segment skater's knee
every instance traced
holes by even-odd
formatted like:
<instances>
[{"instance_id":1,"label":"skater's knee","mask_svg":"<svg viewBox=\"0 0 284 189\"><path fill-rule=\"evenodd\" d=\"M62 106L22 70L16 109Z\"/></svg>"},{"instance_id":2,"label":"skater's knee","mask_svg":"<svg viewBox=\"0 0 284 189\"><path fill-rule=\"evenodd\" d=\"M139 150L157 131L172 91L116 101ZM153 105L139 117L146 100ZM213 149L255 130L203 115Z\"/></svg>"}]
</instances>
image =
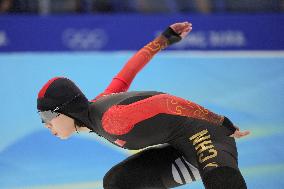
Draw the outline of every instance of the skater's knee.
<instances>
[{"instance_id":1,"label":"skater's knee","mask_svg":"<svg viewBox=\"0 0 284 189\"><path fill-rule=\"evenodd\" d=\"M204 174L203 179L202 179L206 189L247 189L245 181L239 170L229 167L218 167Z\"/></svg>"},{"instance_id":2,"label":"skater's knee","mask_svg":"<svg viewBox=\"0 0 284 189\"><path fill-rule=\"evenodd\" d=\"M121 189L124 187L122 187L120 182L118 182L122 180L119 177L119 175L115 167L113 168L106 173L103 179L103 188L106 189Z\"/></svg>"}]
</instances>

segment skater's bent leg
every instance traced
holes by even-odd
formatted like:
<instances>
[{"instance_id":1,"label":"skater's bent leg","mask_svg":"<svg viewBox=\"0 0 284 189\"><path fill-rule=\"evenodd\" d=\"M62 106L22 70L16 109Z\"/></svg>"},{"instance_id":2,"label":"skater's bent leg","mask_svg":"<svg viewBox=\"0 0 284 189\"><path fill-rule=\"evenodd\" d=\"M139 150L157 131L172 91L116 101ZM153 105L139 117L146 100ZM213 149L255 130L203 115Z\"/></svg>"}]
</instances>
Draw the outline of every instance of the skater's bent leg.
<instances>
[{"instance_id":1,"label":"skater's bent leg","mask_svg":"<svg viewBox=\"0 0 284 189\"><path fill-rule=\"evenodd\" d=\"M149 189L166 189L162 181L160 176L161 172L157 158L158 157L162 158L159 154L159 150L153 149L147 149L140 152L131 156L122 162L115 166L105 175L104 180L104 189Z\"/></svg>"},{"instance_id":2,"label":"skater's bent leg","mask_svg":"<svg viewBox=\"0 0 284 189\"><path fill-rule=\"evenodd\" d=\"M186 123L183 128L184 128L181 136L175 140L171 142L172 147L173 146L182 153L186 159L191 157L194 153L198 163L198 167L204 184L207 189L231 189L230 187L232 184L233 189L237 188L241 189L245 189L246 185L244 180L239 170L238 165L237 148L234 139L226 135L222 128L204 121L197 120L193 120Z\"/></svg>"},{"instance_id":3,"label":"skater's bent leg","mask_svg":"<svg viewBox=\"0 0 284 189\"><path fill-rule=\"evenodd\" d=\"M202 179L206 189L247 189L245 181L239 170L229 167L218 167L204 174L203 179Z\"/></svg>"},{"instance_id":4,"label":"skater's bent leg","mask_svg":"<svg viewBox=\"0 0 284 189\"><path fill-rule=\"evenodd\" d=\"M104 189L164 189L176 187L200 179L200 175L196 166L197 162L190 162L185 160L176 149L169 145L162 145L164 146L155 147L147 149L136 154L128 158L122 162L115 166L105 175L104 180Z\"/></svg>"},{"instance_id":5,"label":"skater's bent leg","mask_svg":"<svg viewBox=\"0 0 284 189\"><path fill-rule=\"evenodd\" d=\"M104 189L147 189L145 188L154 189L166 189L160 177L158 172L154 166L154 164L151 153L152 152L141 152L130 157L125 160L112 168L104 177L103 186L104 184Z\"/></svg>"}]
</instances>

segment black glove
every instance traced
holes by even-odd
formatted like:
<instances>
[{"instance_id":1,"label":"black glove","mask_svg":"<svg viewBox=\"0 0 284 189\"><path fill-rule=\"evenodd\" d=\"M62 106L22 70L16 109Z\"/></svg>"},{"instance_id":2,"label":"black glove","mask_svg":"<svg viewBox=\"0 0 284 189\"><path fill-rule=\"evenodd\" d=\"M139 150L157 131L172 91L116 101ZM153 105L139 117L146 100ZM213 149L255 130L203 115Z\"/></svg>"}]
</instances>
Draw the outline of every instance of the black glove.
<instances>
[{"instance_id":1,"label":"black glove","mask_svg":"<svg viewBox=\"0 0 284 189\"><path fill-rule=\"evenodd\" d=\"M178 42L182 39L180 35L174 31L171 27L168 27L162 34L163 36L167 38L169 46L170 45Z\"/></svg>"}]
</instances>

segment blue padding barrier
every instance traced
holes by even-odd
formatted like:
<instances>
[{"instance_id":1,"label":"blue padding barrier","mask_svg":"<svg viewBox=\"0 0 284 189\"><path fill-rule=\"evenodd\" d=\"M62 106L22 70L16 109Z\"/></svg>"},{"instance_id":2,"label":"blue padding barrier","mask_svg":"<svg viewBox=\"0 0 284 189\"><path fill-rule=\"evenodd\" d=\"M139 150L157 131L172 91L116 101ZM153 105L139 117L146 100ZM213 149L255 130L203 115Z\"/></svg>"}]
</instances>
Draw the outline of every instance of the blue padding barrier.
<instances>
[{"instance_id":1,"label":"blue padding barrier","mask_svg":"<svg viewBox=\"0 0 284 189\"><path fill-rule=\"evenodd\" d=\"M223 14L211 15L176 15L166 14L164 15L116 14L114 15L67 15L47 16L25 15L2 15L0 18L0 52L27 51L87 51L100 50L104 51L115 50L136 50L152 39L170 24L180 21L189 21L193 23L193 30L190 36L169 49L174 49L183 50L187 49L194 50L284 50L284 39L283 35L284 27L284 14L254 15Z\"/></svg>"}]
</instances>

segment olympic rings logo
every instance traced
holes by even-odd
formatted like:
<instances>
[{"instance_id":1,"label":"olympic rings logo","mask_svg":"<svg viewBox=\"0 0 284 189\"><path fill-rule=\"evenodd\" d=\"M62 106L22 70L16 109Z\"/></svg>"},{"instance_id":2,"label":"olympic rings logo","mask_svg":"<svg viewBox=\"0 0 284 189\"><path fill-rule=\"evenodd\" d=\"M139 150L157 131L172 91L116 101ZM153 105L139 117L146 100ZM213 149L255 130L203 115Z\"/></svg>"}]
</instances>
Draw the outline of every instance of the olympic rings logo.
<instances>
[{"instance_id":1,"label":"olympic rings logo","mask_svg":"<svg viewBox=\"0 0 284 189\"><path fill-rule=\"evenodd\" d=\"M0 48L2 46L6 46L8 43L8 39L7 35L5 31L0 31Z\"/></svg>"},{"instance_id":2,"label":"olympic rings logo","mask_svg":"<svg viewBox=\"0 0 284 189\"><path fill-rule=\"evenodd\" d=\"M64 45L68 48L74 50L97 50L102 48L107 44L108 38L105 31L101 29L85 29L87 28L79 29L69 28L62 32L62 40Z\"/></svg>"}]
</instances>

